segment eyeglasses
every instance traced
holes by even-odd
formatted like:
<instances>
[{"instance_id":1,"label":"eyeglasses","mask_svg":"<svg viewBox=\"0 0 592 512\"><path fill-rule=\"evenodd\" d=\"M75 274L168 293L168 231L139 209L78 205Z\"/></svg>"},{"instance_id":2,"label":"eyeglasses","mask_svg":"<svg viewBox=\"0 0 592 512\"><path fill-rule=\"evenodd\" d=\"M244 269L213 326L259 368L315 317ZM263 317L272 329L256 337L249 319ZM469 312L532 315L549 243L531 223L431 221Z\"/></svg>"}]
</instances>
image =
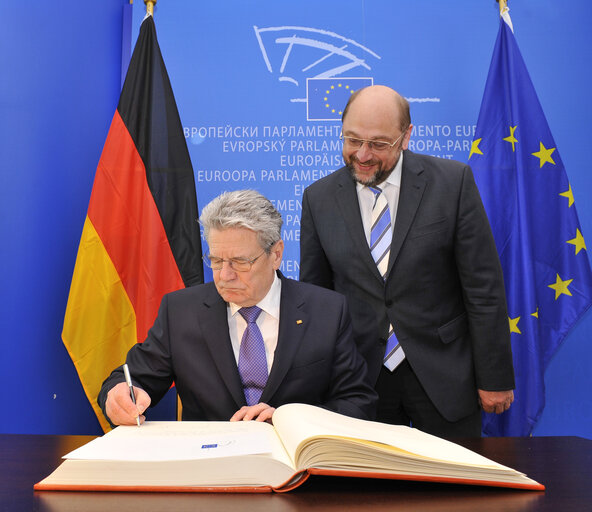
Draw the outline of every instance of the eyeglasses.
<instances>
[{"instance_id":1,"label":"eyeglasses","mask_svg":"<svg viewBox=\"0 0 592 512\"><path fill-rule=\"evenodd\" d=\"M258 259L268 251L264 251L256 257L252 259L235 258L225 259L214 257L210 255L203 255L202 259L207 266L213 270L222 270L224 262L228 263L231 269L238 272L246 272L250 270L257 259Z\"/></svg>"},{"instance_id":2,"label":"eyeglasses","mask_svg":"<svg viewBox=\"0 0 592 512\"><path fill-rule=\"evenodd\" d=\"M370 151L378 152L382 152L393 148L401 138L406 132L406 128L401 134L394 142L390 143L385 141L375 140L371 140L356 138L348 136L340 135L340 139L341 139L345 142L343 143L353 149L359 149L366 143Z\"/></svg>"}]
</instances>

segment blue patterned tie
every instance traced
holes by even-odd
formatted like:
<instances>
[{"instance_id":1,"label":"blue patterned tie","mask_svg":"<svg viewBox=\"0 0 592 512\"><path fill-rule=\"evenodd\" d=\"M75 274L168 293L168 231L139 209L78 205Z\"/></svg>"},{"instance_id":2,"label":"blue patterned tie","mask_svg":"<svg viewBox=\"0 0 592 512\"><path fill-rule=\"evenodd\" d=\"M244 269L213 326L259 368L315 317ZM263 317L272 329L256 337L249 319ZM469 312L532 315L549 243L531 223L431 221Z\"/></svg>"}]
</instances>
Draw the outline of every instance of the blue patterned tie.
<instances>
[{"instance_id":1,"label":"blue patterned tie","mask_svg":"<svg viewBox=\"0 0 592 512\"><path fill-rule=\"evenodd\" d=\"M372 219L370 239L370 248L373 258L377 265L379 271L384 279L386 275L392 239L392 234L391 215L387 200L379 187L368 187L375 195L375 201L372 212ZM383 363L389 370L393 371L405 357L403 350L397 339L392 325L389 325L389 331Z\"/></svg>"},{"instance_id":2,"label":"blue patterned tie","mask_svg":"<svg viewBox=\"0 0 592 512\"><path fill-rule=\"evenodd\" d=\"M392 236L391 218L390 211L387 200L380 188L367 187L375 194L375 200L372 212L372 221L370 239L370 249L374 260L383 278L386 276Z\"/></svg>"},{"instance_id":3,"label":"blue patterned tie","mask_svg":"<svg viewBox=\"0 0 592 512\"><path fill-rule=\"evenodd\" d=\"M243 387L247 405L255 405L259 403L263 388L264 388L268 377L267 365L264 342L262 334L256 323L258 317L262 310L256 306L239 308L239 312L247 322L247 326L242 337L239 353L239 360L238 367Z\"/></svg>"}]
</instances>

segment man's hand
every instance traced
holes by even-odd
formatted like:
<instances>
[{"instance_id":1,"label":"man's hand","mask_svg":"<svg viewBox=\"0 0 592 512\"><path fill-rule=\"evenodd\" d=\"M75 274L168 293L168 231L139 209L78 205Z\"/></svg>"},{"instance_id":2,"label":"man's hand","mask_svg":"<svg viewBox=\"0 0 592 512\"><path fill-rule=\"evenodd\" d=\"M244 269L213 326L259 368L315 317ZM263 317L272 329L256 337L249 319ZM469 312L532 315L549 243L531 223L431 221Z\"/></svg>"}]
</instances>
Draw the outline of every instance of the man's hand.
<instances>
[{"instance_id":1,"label":"man's hand","mask_svg":"<svg viewBox=\"0 0 592 512\"><path fill-rule=\"evenodd\" d=\"M505 391L487 391L479 389L480 404L483 410L488 413L496 412L496 414L500 414L509 409L514 399L514 395L513 390Z\"/></svg>"},{"instance_id":2,"label":"man's hand","mask_svg":"<svg viewBox=\"0 0 592 512\"><path fill-rule=\"evenodd\" d=\"M235 413L230 419L230 421L249 421L253 420L261 422L265 421L270 422L275 409L262 402L253 406L244 406Z\"/></svg>"},{"instance_id":3,"label":"man's hand","mask_svg":"<svg viewBox=\"0 0 592 512\"><path fill-rule=\"evenodd\" d=\"M108 392L105 407L107 415L113 424L118 425L136 425L136 417L139 416L141 424L145 419L142 414L150 404L151 400L149 396L143 389L137 387L133 387L136 399L136 405L134 405L131 399L129 386L124 381L115 386Z\"/></svg>"}]
</instances>

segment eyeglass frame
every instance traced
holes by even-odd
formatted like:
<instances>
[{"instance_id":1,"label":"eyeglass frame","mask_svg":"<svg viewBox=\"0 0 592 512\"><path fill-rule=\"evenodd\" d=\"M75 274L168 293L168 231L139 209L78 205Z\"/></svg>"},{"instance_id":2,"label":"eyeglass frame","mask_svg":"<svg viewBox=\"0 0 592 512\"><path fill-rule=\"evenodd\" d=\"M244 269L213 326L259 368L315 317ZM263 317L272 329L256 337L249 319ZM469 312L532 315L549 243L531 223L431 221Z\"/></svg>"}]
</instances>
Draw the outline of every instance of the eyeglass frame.
<instances>
[{"instance_id":1,"label":"eyeglass frame","mask_svg":"<svg viewBox=\"0 0 592 512\"><path fill-rule=\"evenodd\" d=\"M387 148L392 149L406 133L407 129L406 127L395 141L391 143L386 141L380 140L372 140L357 138L358 137L345 136L341 131L340 139L350 144L355 141L360 143L357 149L361 149L365 142L368 146L369 151L379 151L377 152L385 151ZM378 148L374 145L377 143L387 145L382 148Z\"/></svg>"},{"instance_id":2,"label":"eyeglass frame","mask_svg":"<svg viewBox=\"0 0 592 512\"><path fill-rule=\"evenodd\" d=\"M212 261L209 254L202 255L202 259L208 268L210 268L213 270L222 270L223 268L224 262L227 262L232 270L236 272L247 272L251 270L253 265L263 254L267 253L269 254L271 247L276 244L274 244L254 258L250 260L244 259L232 258L228 259L216 258L216 265L220 264L219 268L215 268L212 264ZM245 269L238 269L233 266L235 264L247 264L250 266Z\"/></svg>"}]
</instances>

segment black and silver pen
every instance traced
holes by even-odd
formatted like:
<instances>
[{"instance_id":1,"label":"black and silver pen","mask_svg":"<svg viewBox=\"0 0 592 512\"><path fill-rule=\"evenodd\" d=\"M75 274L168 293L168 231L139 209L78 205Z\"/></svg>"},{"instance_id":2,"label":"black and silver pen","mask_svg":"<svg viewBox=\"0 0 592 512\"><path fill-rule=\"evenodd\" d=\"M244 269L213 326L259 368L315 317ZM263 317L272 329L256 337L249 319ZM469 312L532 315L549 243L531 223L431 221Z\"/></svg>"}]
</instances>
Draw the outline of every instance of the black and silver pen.
<instances>
[{"instance_id":1,"label":"black and silver pen","mask_svg":"<svg viewBox=\"0 0 592 512\"><path fill-rule=\"evenodd\" d=\"M127 363L123 364L123 369L126 382L129 387L131 399L135 406L136 404L136 399L134 391L129 370ZM139 414L136 417L137 426L140 427L140 423Z\"/></svg>"}]
</instances>

